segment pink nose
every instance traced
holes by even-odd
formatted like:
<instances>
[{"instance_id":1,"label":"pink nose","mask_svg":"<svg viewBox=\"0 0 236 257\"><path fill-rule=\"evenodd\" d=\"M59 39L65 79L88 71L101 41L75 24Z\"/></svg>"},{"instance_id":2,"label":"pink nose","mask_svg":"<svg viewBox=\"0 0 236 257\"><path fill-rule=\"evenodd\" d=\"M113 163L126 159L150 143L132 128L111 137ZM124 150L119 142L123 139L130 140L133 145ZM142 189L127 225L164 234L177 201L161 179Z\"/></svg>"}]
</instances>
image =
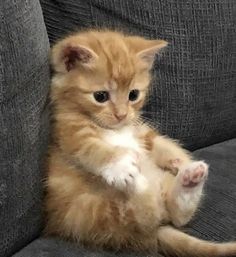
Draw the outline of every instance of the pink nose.
<instances>
[{"instance_id":1,"label":"pink nose","mask_svg":"<svg viewBox=\"0 0 236 257\"><path fill-rule=\"evenodd\" d=\"M114 116L118 119L116 120L120 121L126 118L127 114L114 114Z\"/></svg>"}]
</instances>

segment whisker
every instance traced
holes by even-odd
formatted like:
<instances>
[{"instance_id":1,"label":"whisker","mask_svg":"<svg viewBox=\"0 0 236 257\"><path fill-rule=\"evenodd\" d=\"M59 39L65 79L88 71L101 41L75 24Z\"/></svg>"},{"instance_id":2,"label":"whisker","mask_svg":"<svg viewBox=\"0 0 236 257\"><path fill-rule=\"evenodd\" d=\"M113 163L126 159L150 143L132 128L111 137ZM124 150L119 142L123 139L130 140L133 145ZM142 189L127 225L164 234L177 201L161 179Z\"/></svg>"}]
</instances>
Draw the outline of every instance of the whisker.
<instances>
[{"instance_id":1,"label":"whisker","mask_svg":"<svg viewBox=\"0 0 236 257\"><path fill-rule=\"evenodd\" d=\"M140 119L141 122L143 123L147 123L147 125L154 129L158 129L159 125L159 123L155 121L154 121L150 118L143 116L143 114L141 114Z\"/></svg>"}]
</instances>

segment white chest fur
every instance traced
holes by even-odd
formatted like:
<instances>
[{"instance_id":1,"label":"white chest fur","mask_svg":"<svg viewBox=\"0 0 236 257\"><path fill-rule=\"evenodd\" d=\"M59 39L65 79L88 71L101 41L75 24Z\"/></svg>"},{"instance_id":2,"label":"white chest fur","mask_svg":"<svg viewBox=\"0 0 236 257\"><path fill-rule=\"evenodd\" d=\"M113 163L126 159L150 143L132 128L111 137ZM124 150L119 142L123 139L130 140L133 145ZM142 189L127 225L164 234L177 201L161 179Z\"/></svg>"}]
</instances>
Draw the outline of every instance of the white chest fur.
<instances>
[{"instance_id":1,"label":"white chest fur","mask_svg":"<svg viewBox=\"0 0 236 257\"><path fill-rule=\"evenodd\" d=\"M142 150L138 141L136 137L135 136L134 128L130 127L126 127L119 130L107 130L104 134L104 140L110 144L116 146L127 147L139 152Z\"/></svg>"},{"instance_id":2,"label":"white chest fur","mask_svg":"<svg viewBox=\"0 0 236 257\"><path fill-rule=\"evenodd\" d=\"M146 178L149 182L149 187L152 186L155 188L155 192L159 187L159 183L162 178L163 172L157 167L153 161L149 156L146 151L142 146L142 145L137 138L137 133L135 133L135 128L131 127L126 127L116 131L114 130L108 130L104 133L103 137L104 141L105 141L110 144L115 146L119 146L132 149L137 152L139 153L139 169L142 175L146 177Z\"/></svg>"}]
</instances>

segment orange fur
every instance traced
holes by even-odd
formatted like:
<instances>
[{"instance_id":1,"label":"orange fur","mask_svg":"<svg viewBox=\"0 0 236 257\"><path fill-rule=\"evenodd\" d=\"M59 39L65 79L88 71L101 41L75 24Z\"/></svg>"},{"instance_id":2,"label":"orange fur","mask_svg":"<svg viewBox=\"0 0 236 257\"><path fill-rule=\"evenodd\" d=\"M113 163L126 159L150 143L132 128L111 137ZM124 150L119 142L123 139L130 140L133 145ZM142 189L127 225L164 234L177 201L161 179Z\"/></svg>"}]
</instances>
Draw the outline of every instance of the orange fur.
<instances>
[{"instance_id":1,"label":"orange fur","mask_svg":"<svg viewBox=\"0 0 236 257\"><path fill-rule=\"evenodd\" d=\"M121 33L109 31L88 31L70 36L57 43L52 50L52 63L55 73L52 82L51 98L53 107L53 142L49 151L46 206L47 220L45 232L50 235L54 234L97 247L122 248L144 251L168 251L183 256L225 256L229 253L236 254L236 247L235 243L218 245L201 241L193 238L167 225L171 223L181 226L187 223L195 213L199 202L205 178L207 174L207 165L203 162L196 162L192 160L190 155L175 142L161 135L142 122L139 116L139 112L144 103L150 79L150 69L156 53L166 46L166 42L161 40L149 40L139 37L128 36ZM108 92L109 99L102 103L95 100L94 92ZM132 90L139 90L139 95L135 101L128 100Z\"/></svg>"}]
</instances>

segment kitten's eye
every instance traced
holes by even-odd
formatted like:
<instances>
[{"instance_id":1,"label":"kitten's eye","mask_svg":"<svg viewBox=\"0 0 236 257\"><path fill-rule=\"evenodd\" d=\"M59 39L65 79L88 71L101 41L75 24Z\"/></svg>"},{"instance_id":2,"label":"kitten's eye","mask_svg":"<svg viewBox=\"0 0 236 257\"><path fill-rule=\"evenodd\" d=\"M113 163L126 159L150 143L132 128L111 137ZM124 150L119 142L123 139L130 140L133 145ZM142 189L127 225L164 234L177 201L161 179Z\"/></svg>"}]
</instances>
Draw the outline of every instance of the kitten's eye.
<instances>
[{"instance_id":1,"label":"kitten's eye","mask_svg":"<svg viewBox=\"0 0 236 257\"><path fill-rule=\"evenodd\" d=\"M136 89L132 90L131 90L129 94L129 99L130 101L134 101L137 100L137 99L139 95L140 91Z\"/></svg>"},{"instance_id":2,"label":"kitten's eye","mask_svg":"<svg viewBox=\"0 0 236 257\"><path fill-rule=\"evenodd\" d=\"M103 103L109 100L109 93L106 91L96 91L98 92L94 92L93 94L96 101L100 103Z\"/></svg>"}]
</instances>

